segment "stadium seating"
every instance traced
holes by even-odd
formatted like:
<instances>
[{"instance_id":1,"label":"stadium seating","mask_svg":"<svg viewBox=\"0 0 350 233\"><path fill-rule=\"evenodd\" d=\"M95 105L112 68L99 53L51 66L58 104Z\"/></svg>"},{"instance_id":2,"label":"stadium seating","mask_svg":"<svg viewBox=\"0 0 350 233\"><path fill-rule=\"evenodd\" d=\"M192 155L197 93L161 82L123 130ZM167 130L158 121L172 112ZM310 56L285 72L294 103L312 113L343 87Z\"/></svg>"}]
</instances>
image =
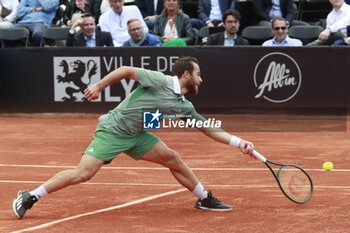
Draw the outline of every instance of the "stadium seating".
<instances>
[{"instance_id":1,"label":"stadium seating","mask_svg":"<svg viewBox=\"0 0 350 233\"><path fill-rule=\"evenodd\" d=\"M198 33L198 36L197 45L202 45L206 44L209 34L209 27L205 26L201 28L200 29Z\"/></svg>"},{"instance_id":2,"label":"stadium seating","mask_svg":"<svg viewBox=\"0 0 350 233\"><path fill-rule=\"evenodd\" d=\"M1 46L2 48L7 47L12 47L16 46L27 47L30 33L28 29L24 28L3 28L5 29L0 29L0 36Z\"/></svg>"},{"instance_id":3,"label":"stadium seating","mask_svg":"<svg viewBox=\"0 0 350 233\"><path fill-rule=\"evenodd\" d=\"M264 41L272 38L273 36L272 32L270 27L266 26L246 26L242 31L242 36L249 41L250 45L261 45Z\"/></svg>"},{"instance_id":4,"label":"stadium seating","mask_svg":"<svg viewBox=\"0 0 350 233\"><path fill-rule=\"evenodd\" d=\"M323 31L323 28L321 26L315 25L297 25L289 28L289 36L293 38L296 38L302 41L304 46L310 42L313 41L318 38L319 34Z\"/></svg>"},{"instance_id":5,"label":"stadium seating","mask_svg":"<svg viewBox=\"0 0 350 233\"><path fill-rule=\"evenodd\" d=\"M49 46L65 46L65 43L61 43L60 45L57 43L58 41L65 42L65 41L67 38L69 32L69 28L67 27L49 27L44 31L40 45L42 47L49 45Z\"/></svg>"}]
</instances>

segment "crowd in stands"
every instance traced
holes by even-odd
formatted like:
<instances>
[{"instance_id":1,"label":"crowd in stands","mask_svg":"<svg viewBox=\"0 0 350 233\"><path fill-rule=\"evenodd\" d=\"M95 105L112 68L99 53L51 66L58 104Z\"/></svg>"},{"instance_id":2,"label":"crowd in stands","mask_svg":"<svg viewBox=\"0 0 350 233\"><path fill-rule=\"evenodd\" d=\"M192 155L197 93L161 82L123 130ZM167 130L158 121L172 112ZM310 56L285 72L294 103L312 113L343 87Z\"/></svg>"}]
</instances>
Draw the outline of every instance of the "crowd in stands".
<instances>
[{"instance_id":1,"label":"crowd in stands","mask_svg":"<svg viewBox=\"0 0 350 233\"><path fill-rule=\"evenodd\" d=\"M66 46L82 46L86 47L105 46L184 46L188 45L225 46L250 45L249 39L239 35L242 16L236 7L239 0L198 0L197 17L191 17L182 10L181 0L135 0L125 6L124 0L0 0L0 29L5 28L27 28L30 32L30 46L40 46L44 31L49 27L66 27L70 29L66 41ZM306 22L296 19L296 5L293 0L251 0L252 8L252 17L250 25L255 25L261 27L268 27L273 36L261 44L265 46L302 46L303 42L297 38L291 38L288 34L289 28L298 25L308 26L311 22ZM304 45L346 45L350 43L350 34L348 35L347 28L350 24L350 6L346 0L328 0L332 7L326 19L326 24L316 40ZM208 28L208 37L198 39L198 33L204 28Z\"/></svg>"}]
</instances>

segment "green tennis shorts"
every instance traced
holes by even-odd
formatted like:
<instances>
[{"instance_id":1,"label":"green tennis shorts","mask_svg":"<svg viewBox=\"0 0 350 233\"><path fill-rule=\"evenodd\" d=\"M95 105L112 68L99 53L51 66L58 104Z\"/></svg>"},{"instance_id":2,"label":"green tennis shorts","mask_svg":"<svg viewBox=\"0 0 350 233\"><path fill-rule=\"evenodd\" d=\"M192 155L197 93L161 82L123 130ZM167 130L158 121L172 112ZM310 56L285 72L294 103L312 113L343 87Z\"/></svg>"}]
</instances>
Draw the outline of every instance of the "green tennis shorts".
<instances>
[{"instance_id":1,"label":"green tennis shorts","mask_svg":"<svg viewBox=\"0 0 350 233\"><path fill-rule=\"evenodd\" d=\"M126 153L128 155L134 159L138 160L152 148L160 139L151 133L143 130L135 134L131 135L120 135L115 133L99 124L98 124L92 141L83 154L87 154L92 156L103 161L106 163L110 163L116 156L122 152Z\"/></svg>"}]
</instances>

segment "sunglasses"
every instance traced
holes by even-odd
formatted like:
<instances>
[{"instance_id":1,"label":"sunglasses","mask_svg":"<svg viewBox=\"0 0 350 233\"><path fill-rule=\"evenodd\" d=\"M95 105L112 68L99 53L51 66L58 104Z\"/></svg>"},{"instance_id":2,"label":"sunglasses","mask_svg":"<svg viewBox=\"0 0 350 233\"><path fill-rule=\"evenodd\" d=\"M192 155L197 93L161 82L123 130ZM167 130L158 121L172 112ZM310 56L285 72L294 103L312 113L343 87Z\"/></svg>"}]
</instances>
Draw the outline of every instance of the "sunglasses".
<instances>
[{"instance_id":1,"label":"sunglasses","mask_svg":"<svg viewBox=\"0 0 350 233\"><path fill-rule=\"evenodd\" d=\"M287 27L275 27L274 30L279 31L279 30L283 30L283 31L287 29Z\"/></svg>"}]
</instances>

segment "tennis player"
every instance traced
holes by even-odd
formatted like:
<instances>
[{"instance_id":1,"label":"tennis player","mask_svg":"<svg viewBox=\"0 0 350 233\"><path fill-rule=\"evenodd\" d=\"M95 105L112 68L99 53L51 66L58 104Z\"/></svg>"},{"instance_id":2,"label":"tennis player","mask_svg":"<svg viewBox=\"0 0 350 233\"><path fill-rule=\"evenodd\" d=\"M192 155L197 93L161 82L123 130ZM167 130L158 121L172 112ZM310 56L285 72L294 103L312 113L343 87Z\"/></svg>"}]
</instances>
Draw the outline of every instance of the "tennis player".
<instances>
[{"instance_id":1,"label":"tennis player","mask_svg":"<svg viewBox=\"0 0 350 233\"><path fill-rule=\"evenodd\" d=\"M172 68L172 76L164 75L163 73L144 69L124 66L113 71L98 82L85 90L85 96L90 101L98 98L101 91L107 87L125 78L129 78L138 82L138 87L123 101L114 109L106 114L101 116L92 141L85 151L78 166L74 169L61 171L42 185L32 191L19 191L17 197L13 202L13 210L18 218L22 219L27 211L42 197L71 185L87 181L93 177L105 163L109 163L119 154L123 152L136 160L140 159L156 163L168 167L176 180L194 194L198 199L195 204L195 208L202 210L221 211L232 211L231 207L216 198L204 188L192 171L184 162L176 151L169 148L158 137L143 129L142 110L147 109L162 109L161 114L190 116L192 120L205 121L205 118L198 114L191 103L185 99L184 94L198 94L198 88L201 83L200 70L197 59L193 57L184 57L177 59ZM252 155L253 144L230 134L221 129L207 128L198 128L205 134L216 141L239 148L244 153ZM153 117L157 117L158 110Z\"/></svg>"}]
</instances>

